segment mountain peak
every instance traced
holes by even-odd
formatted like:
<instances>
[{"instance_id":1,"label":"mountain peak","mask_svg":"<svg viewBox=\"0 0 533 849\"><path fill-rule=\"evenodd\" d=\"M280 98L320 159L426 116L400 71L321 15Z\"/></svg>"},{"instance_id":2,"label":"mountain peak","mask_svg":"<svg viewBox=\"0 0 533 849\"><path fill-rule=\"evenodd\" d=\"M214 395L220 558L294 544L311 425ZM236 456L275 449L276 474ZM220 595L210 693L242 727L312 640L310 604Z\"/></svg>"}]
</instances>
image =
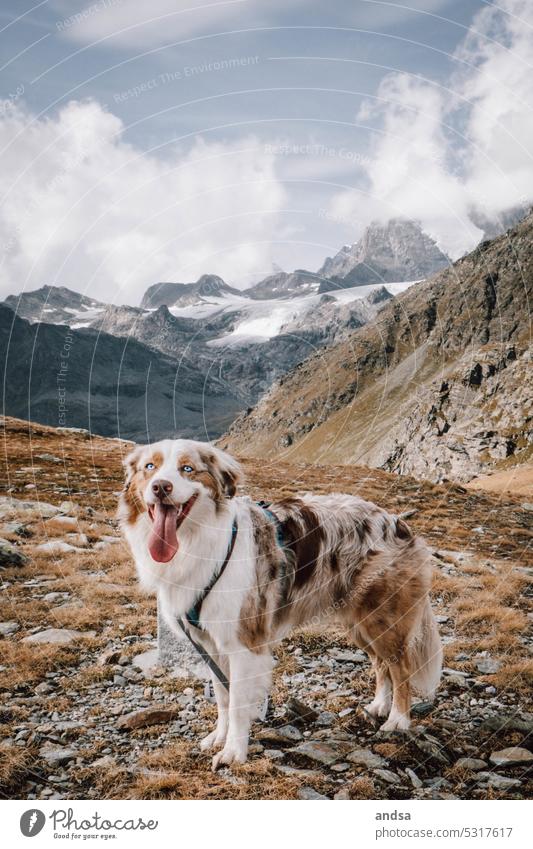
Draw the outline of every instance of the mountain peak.
<instances>
[{"instance_id":1,"label":"mountain peak","mask_svg":"<svg viewBox=\"0 0 533 849\"><path fill-rule=\"evenodd\" d=\"M450 260L438 247L435 241L423 230L418 222L408 219L397 217L384 222L375 220L366 227L360 239L351 246L345 246L333 257L328 257L318 273L324 277L333 278L333 284L323 280L321 291L380 282L399 282L411 280L423 279L447 266Z\"/></svg>"}]
</instances>

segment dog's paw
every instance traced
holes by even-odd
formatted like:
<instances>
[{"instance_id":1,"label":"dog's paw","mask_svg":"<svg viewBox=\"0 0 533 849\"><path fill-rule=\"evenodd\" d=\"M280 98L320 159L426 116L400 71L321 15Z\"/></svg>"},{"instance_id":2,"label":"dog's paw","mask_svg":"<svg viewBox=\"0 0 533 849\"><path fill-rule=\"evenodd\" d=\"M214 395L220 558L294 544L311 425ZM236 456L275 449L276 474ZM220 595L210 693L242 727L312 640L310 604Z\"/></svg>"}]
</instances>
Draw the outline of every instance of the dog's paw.
<instances>
[{"instance_id":1,"label":"dog's paw","mask_svg":"<svg viewBox=\"0 0 533 849\"><path fill-rule=\"evenodd\" d=\"M200 747L201 751L207 751L214 748L218 748L223 746L225 742L225 735L220 734L217 730L213 731L200 741Z\"/></svg>"},{"instance_id":2,"label":"dog's paw","mask_svg":"<svg viewBox=\"0 0 533 849\"><path fill-rule=\"evenodd\" d=\"M401 714L396 714L393 716L391 715L387 721L381 726L380 730L385 732L396 731L407 731L410 726L410 718Z\"/></svg>"},{"instance_id":3,"label":"dog's paw","mask_svg":"<svg viewBox=\"0 0 533 849\"><path fill-rule=\"evenodd\" d=\"M381 699L375 699L364 708L365 712L370 716L374 718L381 718L385 717L389 714L390 710L390 702L385 701Z\"/></svg>"},{"instance_id":4,"label":"dog's paw","mask_svg":"<svg viewBox=\"0 0 533 849\"><path fill-rule=\"evenodd\" d=\"M220 767L225 766L230 766L233 764L237 764L244 763L247 758L247 746L238 746L226 743L223 749L213 757L212 766L213 773Z\"/></svg>"}]
</instances>

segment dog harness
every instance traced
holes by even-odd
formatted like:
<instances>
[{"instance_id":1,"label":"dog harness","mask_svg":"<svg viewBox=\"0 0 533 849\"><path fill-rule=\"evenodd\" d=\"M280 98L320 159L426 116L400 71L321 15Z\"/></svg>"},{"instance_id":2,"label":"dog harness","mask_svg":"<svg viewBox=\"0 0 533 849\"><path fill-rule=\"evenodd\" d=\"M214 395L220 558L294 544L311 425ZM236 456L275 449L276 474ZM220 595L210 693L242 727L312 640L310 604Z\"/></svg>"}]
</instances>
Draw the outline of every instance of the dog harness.
<instances>
[{"instance_id":1,"label":"dog harness","mask_svg":"<svg viewBox=\"0 0 533 849\"><path fill-rule=\"evenodd\" d=\"M238 524L235 519L232 526L231 539L227 550L226 555L221 567L213 576L208 585L203 590L198 598L185 614L185 619L189 625L202 630L200 622L201 609L205 600L225 570L231 558L234 549L238 531ZM177 617L177 623L183 632L203 660L223 686L229 691L229 681L224 673L202 645L196 642L181 617Z\"/></svg>"},{"instance_id":2,"label":"dog harness","mask_svg":"<svg viewBox=\"0 0 533 849\"><path fill-rule=\"evenodd\" d=\"M200 619L202 605L213 588L224 572L231 558L235 546L238 530L238 522L233 520L231 539L223 562L219 570L213 576L211 580L191 607L185 614L186 625L181 617L177 617L177 623L183 632L202 659L225 689L229 692L229 682L227 677L205 648L193 638L187 625L203 630ZM269 520L276 527L276 540L280 549L285 550L286 548L282 523L278 517L269 509L271 503L263 501L257 502ZM285 564L283 563L281 569L281 576L282 586L284 586L286 578Z\"/></svg>"}]
</instances>

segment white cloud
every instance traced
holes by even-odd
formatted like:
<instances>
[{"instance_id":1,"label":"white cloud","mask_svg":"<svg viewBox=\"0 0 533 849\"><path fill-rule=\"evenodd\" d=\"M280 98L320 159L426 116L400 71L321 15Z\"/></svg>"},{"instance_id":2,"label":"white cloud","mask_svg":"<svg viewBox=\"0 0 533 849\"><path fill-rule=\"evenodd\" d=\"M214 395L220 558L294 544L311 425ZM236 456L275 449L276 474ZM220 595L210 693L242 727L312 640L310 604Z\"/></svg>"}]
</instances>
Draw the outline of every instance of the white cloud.
<instances>
[{"instance_id":1,"label":"white cloud","mask_svg":"<svg viewBox=\"0 0 533 849\"><path fill-rule=\"evenodd\" d=\"M207 143L199 139L188 152L174 148L167 153L144 153L122 140L122 122L96 102L70 102L53 118L36 119L21 106L0 108L0 149L2 153L0 227L1 295L52 283L69 286L107 300L136 302L148 284L161 280L191 281L208 270L234 282L245 283L259 267L271 266L270 243L277 229L278 214L285 202L285 193L276 176L274 159L253 136L231 144Z\"/></svg>"},{"instance_id":2,"label":"white cloud","mask_svg":"<svg viewBox=\"0 0 533 849\"><path fill-rule=\"evenodd\" d=\"M257 17L269 17L285 5L284 0L153 0L149 3L144 0L95 0L91 3L86 0L54 0L51 7L57 16L56 29L66 39L83 45L101 42L110 46L144 51L173 41L196 37L201 34L236 29L244 25L243 19L248 13L255 16L253 23L257 24ZM304 4L307 0L292 0L293 5Z\"/></svg>"},{"instance_id":3,"label":"white cloud","mask_svg":"<svg viewBox=\"0 0 533 849\"><path fill-rule=\"evenodd\" d=\"M357 118L363 122L374 122L375 132L372 157L366 167L369 197L365 199L369 216L387 218L393 215L403 215L420 219L427 230L438 239L440 245L454 257L473 247L481 234L468 217L473 207L489 216L496 216L512 206L529 202L533 199L533 156L530 148L533 135L533 4L528 0L502 0L499 7L488 7L475 16L470 30L454 56L456 70L444 86L403 73L392 73L382 80L375 100L366 100ZM362 204L360 192L346 191L333 198L332 209L334 214L347 217Z\"/></svg>"}]
</instances>

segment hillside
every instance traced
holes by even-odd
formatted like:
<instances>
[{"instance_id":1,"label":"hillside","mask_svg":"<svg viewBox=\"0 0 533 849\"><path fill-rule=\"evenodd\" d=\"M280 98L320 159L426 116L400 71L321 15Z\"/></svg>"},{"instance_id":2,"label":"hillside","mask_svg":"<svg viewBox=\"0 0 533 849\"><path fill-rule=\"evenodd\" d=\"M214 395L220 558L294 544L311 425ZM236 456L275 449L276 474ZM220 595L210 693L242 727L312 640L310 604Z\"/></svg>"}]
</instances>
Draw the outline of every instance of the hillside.
<instances>
[{"instance_id":1,"label":"hillside","mask_svg":"<svg viewBox=\"0 0 533 849\"><path fill-rule=\"evenodd\" d=\"M533 217L532 213L507 234L478 246L473 252L425 282L412 287L384 307L373 322L353 332L346 341L315 354L279 381L251 412L238 418L222 441L221 445L256 456L276 456L322 463L361 463L432 480L453 479L466 481L483 472L530 460L533 431L533 403L531 387L531 305L533 301Z\"/></svg>"},{"instance_id":2,"label":"hillside","mask_svg":"<svg viewBox=\"0 0 533 849\"><path fill-rule=\"evenodd\" d=\"M255 499L283 497L302 490L354 492L395 512L414 511L408 523L426 537L434 554L433 602L445 644L445 674L434 703L416 707L413 730L407 736L377 732L362 708L371 699L372 679L368 658L352 646L342 629L320 627L294 632L277 648L271 712L266 722L254 724L249 764L212 774L210 755L199 751L199 741L214 722L214 707L205 700L200 680L176 677L157 665L147 669L140 660L155 647L156 622L155 599L140 591L129 552L116 533L116 499L123 482L122 457L129 447L122 442L6 418L0 421L4 490L0 499L0 566L4 591L0 600L1 677L0 682L0 797L22 799L100 799L104 798L241 799L311 798L314 792L326 799L371 799L522 798L531 796L530 754L521 762L494 760L495 753L512 746L530 748L533 718L529 711L533 666L528 622L531 606L530 513L520 497L469 491L455 485L437 485L362 467L291 464L281 461L243 460L247 479L241 491ZM309 711L304 721L291 713L295 698ZM120 726L135 711L143 712L137 727Z\"/></svg>"},{"instance_id":3,"label":"hillside","mask_svg":"<svg viewBox=\"0 0 533 849\"><path fill-rule=\"evenodd\" d=\"M2 408L19 417L57 426L81 427L103 435L136 439L144 442L177 433L186 436L204 434L207 421L212 439L227 427L242 406L221 382L202 373L191 359L174 360L133 339L119 338L90 328L77 330L65 326L42 323L32 324L18 317L6 306L0 304L0 358L3 364Z\"/></svg>"}]
</instances>

